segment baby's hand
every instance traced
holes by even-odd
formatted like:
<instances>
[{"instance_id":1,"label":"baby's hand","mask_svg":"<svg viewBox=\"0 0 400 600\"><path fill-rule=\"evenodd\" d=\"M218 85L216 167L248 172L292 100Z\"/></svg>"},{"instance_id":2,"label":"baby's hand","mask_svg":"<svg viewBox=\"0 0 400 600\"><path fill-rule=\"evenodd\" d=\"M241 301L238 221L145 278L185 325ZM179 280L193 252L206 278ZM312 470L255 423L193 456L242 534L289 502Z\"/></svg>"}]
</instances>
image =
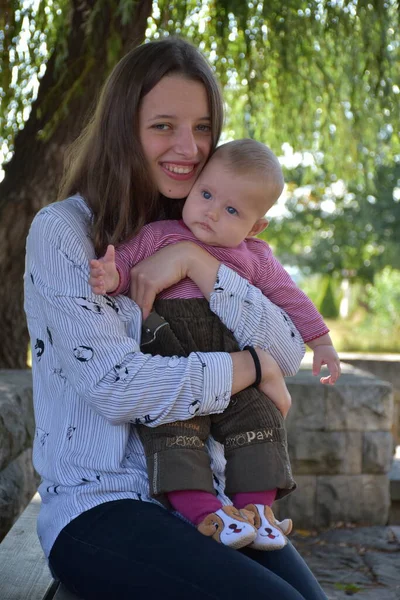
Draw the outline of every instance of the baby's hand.
<instances>
[{"instance_id":1,"label":"baby's hand","mask_svg":"<svg viewBox=\"0 0 400 600\"><path fill-rule=\"evenodd\" d=\"M90 261L90 272L89 283L94 293L102 295L115 290L119 284L119 276L115 262L115 250L114 246L110 245L107 248L106 254L101 259L94 259Z\"/></svg>"},{"instance_id":2,"label":"baby's hand","mask_svg":"<svg viewBox=\"0 0 400 600\"><path fill-rule=\"evenodd\" d=\"M312 371L313 375L318 375L320 372L321 366L327 365L330 375L320 379L320 383L333 385L337 381L341 374L340 359L333 345L329 344L318 345L313 348L314 355L313 358L313 364Z\"/></svg>"}]
</instances>

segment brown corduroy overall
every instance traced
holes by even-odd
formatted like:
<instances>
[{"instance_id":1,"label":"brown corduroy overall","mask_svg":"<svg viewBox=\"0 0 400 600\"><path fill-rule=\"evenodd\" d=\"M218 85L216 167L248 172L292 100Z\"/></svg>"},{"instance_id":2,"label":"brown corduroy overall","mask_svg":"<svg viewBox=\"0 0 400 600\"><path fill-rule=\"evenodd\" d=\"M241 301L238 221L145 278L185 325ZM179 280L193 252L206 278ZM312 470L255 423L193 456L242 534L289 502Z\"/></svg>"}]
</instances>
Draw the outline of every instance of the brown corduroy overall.
<instances>
[{"instance_id":1,"label":"brown corduroy overall","mask_svg":"<svg viewBox=\"0 0 400 600\"><path fill-rule=\"evenodd\" d=\"M142 425L137 425L146 455L151 494L155 496L178 490L199 490L215 493L209 459L205 443L209 434L224 446L226 465L226 493L230 495L240 492L250 492L277 489L277 498L283 497L295 489L296 485L292 476L287 446L286 432L282 415L270 399L256 388L250 387L231 397L231 401L224 412L170 423L154 428ZM169 356L188 356L192 351L208 352L213 351L236 352L239 347L233 335L210 309L206 299L189 299L156 300L154 307L156 313L151 315L143 325L142 352L154 355Z\"/></svg>"}]
</instances>

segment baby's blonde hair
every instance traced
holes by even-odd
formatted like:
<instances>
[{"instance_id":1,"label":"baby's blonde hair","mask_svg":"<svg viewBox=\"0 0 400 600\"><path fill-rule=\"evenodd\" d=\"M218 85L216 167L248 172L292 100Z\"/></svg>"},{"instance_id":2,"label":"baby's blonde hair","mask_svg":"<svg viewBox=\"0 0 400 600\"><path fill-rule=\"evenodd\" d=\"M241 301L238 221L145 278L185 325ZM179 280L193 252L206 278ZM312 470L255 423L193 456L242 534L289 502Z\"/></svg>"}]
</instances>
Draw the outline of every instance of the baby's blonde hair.
<instances>
[{"instance_id":1,"label":"baby's blonde hair","mask_svg":"<svg viewBox=\"0 0 400 600\"><path fill-rule=\"evenodd\" d=\"M223 161L225 167L237 174L260 176L264 181L269 207L273 205L282 193L284 186L284 179L281 166L276 156L269 147L255 140L245 138L225 143L217 147L211 158Z\"/></svg>"}]
</instances>

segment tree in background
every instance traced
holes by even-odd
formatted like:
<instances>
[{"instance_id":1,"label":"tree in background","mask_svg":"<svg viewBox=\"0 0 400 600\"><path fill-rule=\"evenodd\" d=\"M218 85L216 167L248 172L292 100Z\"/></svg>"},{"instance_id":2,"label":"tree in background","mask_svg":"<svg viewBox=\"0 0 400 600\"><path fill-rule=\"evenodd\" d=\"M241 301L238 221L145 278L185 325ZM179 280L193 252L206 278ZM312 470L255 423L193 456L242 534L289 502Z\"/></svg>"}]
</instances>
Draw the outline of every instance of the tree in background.
<instances>
[{"instance_id":1,"label":"tree in background","mask_svg":"<svg viewBox=\"0 0 400 600\"><path fill-rule=\"evenodd\" d=\"M191 39L205 54L213 65L224 87L228 110L225 137L251 136L266 142L279 154L284 143L313 156L312 180L323 189L332 182L342 179L352 183L361 194L365 182L372 185L377 166L390 168L392 157L399 153L399 37L397 0L341 0L291 0L285 3L275 0L254 3L241 0L188 0L175 2L142 0L22 0L0 0L0 79L2 148L9 161L5 167L5 179L0 185L0 278L0 322L6 342L0 351L0 367L24 367L28 340L22 308L22 280L25 237L35 211L56 198L65 147L76 137L108 72L127 50L144 39L175 33ZM300 229L298 242L304 239Z\"/></svg>"},{"instance_id":2,"label":"tree in background","mask_svg":"<svg viewBox=\"0 0 400 600\"><path fill-rule=\"evenodd\" d=\"M332 281L331 277L326 277L324 281L324 286L323 286L321 299L319 305L319 309L323 317L330 319L334 319L338 317L339 312L336 299L334 293Z\"/></svg>"},{"instance_id":3,"label":"tree in background","mask_svg":"<svg viewBox=\"0 0 400 600\"><path fill-rule=\"evenodd\" d=\"M289 172L287 176L298 181L289 185L292 190L285 205L286 215L271 224L273 232L269 234L277 246L280 254L284 261L299 266L303 271L311 273L321 273L337 277L344 277L363 282L372 282L375 275L388 265L400 270L400 255L398 249L400 234L400 159L397 164L394 158L388 156L393 162L392 166L384 165L377 166L374 179L357 185L350 181L346 190L343 185L324 187L324 184L302 185L302 174Z\"/></svg>"},{"instance_id":4,"label":"tree in background","mask_svg":"<svg viewBox=\"0 0 400 600\"><path fill-rule=\"evenodd\" d=\"M9 151L13 152L11 160L5 165L5 177L0 187L0 325L6 342L0 351L0 368L25 368L28 338L23 308L23 281L25 240L33 216L40 208L55 200L61 175L65 148L76 138L103 82L115 62L132 46L144 40L147 22L152 10L152 0L114 3L110 0L42 0L37 9L26 2L15 0L0 9L1 37L0 71L2 75L2 89L1 128ZM37 98L31 83L36 74L40 77Z\"/></svg>"}]
</instances>

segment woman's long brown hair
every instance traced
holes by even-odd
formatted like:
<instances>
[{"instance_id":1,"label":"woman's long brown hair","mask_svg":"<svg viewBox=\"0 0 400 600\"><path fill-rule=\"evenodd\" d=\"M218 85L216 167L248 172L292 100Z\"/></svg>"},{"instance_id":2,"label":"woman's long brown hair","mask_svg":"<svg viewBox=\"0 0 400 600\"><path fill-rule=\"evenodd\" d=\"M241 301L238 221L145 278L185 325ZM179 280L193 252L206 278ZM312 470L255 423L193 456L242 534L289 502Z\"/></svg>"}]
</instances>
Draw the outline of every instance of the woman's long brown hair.
<instances>
[{"instance_id":1,"label":"woman's long brown hair","mask_svg":"<svg viewBox=\"0 0 400 600\"><path fill-rule=\"evenodd\" d=\"M67 153L64 175L60 189L59 200L76 193L80 193L93 212L92 237L96 253L102 255L108 244L117 245L135 235L143 225L157 219L162 211L160 195L151 178L139 139L139 107L142 99L164 76L177 73L189 79L202 82L207 92L212 125L212 150L216 145L221 132L223 117L223 106L221 92L211 69L204 57L190 43L178 38L168 38L144 44L129 52L115 67L106 81L93 116L81 135L70 147Z\"/></svg>"}]
</instances>

